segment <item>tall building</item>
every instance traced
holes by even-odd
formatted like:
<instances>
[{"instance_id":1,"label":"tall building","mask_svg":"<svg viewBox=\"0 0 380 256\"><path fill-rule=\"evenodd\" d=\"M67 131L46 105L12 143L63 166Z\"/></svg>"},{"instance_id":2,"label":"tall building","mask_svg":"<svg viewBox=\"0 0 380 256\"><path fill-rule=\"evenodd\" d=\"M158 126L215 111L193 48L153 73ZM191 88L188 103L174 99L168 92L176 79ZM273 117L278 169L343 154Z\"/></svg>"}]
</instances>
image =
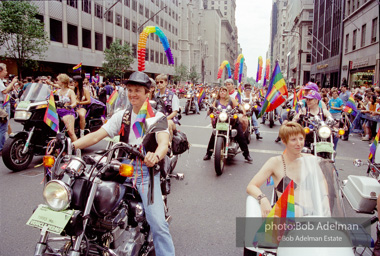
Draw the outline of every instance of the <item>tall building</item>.
<instances>
[{"instance_id":1,"label":"tall building","mask_svg":"<svg viewBox=\"0 0 380 256\"><path fill-rule=\"evenodd\" d=\"M343 23L343 49L341 69L342 79L346 79L350 87L375 85L379 86L380 74L380 63L379 34L379 1L375 0L363 1L365 0L355 1L345 0L345 13Z\"/></svg>"},{"instance_id":2,"label":"tall building","mask_svg":"<svg viewBox=\"0 0 380 256\"><path fill-rule=\"evenodd\" d=\"M168 39L176 66L179 54L178 36L180 32L179 22L179 0L166 1L158 0L124 0L120 1L96 0L58 0L56 1L32 1L38 8L40 14L38 17L44 24L50 43L45 59L40 61L40 68L32 75L67 73L72 73L72 67L82 61L82 70L93 75L99 70L104 60L104 50L109 47L112 42L118 39L124 44L129 44L136 58L130 70L137 70L137 46L139 38L139 34L145 26L159 26ZM148 38L146 46L146 60L145 71L152 76L161 73L174 75L174 65L169 65L162 45L157 35L151 34Z\"/></svg>"},{"instance_id":3,"label":"tall building","mask_svg":"<svg viewBox=\"0 0 380 256\"><path fill-rule=\"evenodd\" d=\"M344 8L344 0L314 0L314 6L312 42L312 55L311 78L320 83L322 87L331 87L340 85L340 78L341 76L340 71L341 55L342 51L341 47L342 43L342 24Z\"/></svg>"}]
</instances>

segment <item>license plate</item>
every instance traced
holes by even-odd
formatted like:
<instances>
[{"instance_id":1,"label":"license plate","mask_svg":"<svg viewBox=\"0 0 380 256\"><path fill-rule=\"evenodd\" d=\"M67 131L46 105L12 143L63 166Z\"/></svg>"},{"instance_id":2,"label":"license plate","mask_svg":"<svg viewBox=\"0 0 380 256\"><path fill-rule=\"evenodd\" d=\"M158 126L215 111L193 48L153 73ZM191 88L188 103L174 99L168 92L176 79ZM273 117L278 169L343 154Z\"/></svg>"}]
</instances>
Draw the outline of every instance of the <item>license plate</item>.
<instances>
[{"instance_id":1,"label":"license plate","mask_svg":"<svg viewBox=\"0 0 380 256\"><path fill-rule=\"evenodd\" d=\"M60 234L64 229L74 212L74 210L54 211L49 208L46 205L40 204L26 224L30 226L42 229L47 225L47 231L52 232L50 233Z\"/></svg>"},{"instance_id":2,"label":"license plate","mask_svg":"<svg viewBox=\"0 0 380 256\"><path fill-rule=\"evenodd\" d=\"M333 144L334 143L326 142L317 142L315 147L316 153L324 152L333 153L334 153Z\"/></svg>"},{"instance_id":3,"label":"license plate","mask_svg":"<svg viewBox=\"0 0 380 256\"><path fill-rule=\"evenodd\" d=\"M28 108L30 104L30 102L28 101L22 101L18 103L17 108L18 109L28 109Z\"/></svg>"},{"instance_id":4,"label":"license plate","mask_svg":"<svg viewBox=\"0 0 380 256\"><path fill-rule=\"evenodd\" d=\"M228 131L229 126L228 123L217 123L216 128L216 130L227 131Z\"/></svg>"}]
</instances>

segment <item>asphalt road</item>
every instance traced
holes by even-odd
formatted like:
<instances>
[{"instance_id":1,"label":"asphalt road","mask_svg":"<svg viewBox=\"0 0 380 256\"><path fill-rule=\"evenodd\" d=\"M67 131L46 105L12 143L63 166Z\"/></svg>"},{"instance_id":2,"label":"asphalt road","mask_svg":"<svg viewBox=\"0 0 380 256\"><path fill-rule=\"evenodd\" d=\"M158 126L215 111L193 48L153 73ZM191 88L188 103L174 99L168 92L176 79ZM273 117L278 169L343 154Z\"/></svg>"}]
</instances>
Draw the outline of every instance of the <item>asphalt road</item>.
<instances>
[{"instance_id":1,"label":"asphalt road","mask_svg":"<svg viewBox=\"0 0 380 256\"><path fill-rule=\"evenodd\" d=\"M185 173L185 180L181 181L173 180L172 191L168 198L170 214L173 218L170 227L177 255L242 255L243 249L237 248L235 242L236 234L235 219L245 215L246 186L251 179L269 157L280 154L285 148L283 144L274 142L279 128L278 122L271 130L268 125L261 125L260 130L264 140L257 141L253 135L249 148L254 159L253 163L246 163L241 153L235 157L232 162L227 165L222 176L216 176L212 159L208 161L202 161L211 132L209 117L206 117L206 112L202 110L201 115L183 115L179 129L186 133L191 144L191 149L180 157L175 171ZM25 225L33 210L38 204L43 202L42 195L42 167L33 168L42 162L42 157L35 157L27 170L16 173L9 171L0 159L0 256L30 255L33 253L35 244L39 237L39 230ZM355 168L351 162L356 158L367 159L369 152L369 143L360 141L358 135L350 136L350 141L340 141L338 147L337 167L340 171L340 178L345 179L349 174L365 175L366 167ZM105 147L106 142L101 142L83 151L84 155ZM347 216L358 216L345 202ZM21 126L12 122L13 131L21 130ZM271 187L264 187L263 192L268 195L271 191ZM184 105L182 99L180 104Z\"/></svg>"}]
</instances>

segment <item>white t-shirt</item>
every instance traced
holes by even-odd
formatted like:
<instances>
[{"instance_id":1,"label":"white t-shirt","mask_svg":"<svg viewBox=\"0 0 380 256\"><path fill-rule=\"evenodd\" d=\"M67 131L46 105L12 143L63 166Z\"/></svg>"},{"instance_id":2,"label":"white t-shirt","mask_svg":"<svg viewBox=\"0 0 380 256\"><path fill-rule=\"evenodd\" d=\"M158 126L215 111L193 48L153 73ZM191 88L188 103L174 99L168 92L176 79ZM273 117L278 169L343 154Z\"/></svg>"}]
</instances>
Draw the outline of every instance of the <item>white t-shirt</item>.
<instances>
[{"instance_id":1,"label":"white t-shirt","mask_svg":"<svg viewBox=\"0 0 380 256\"><path fill-rule=\"evenodd\" d=\"M109 137L112 138L118 135L119 135L120 129L121 129L122 121L125 110L121 111L119 111L112 116L107 122L107 123L102 126L103 130L104 128L108 134ZM135 134L133 131L132 127L135 121L136 121L137 115L132 110L129 137L129 141L128 143L132 145L140 145L142 142L142 138L136 138ZM162 116L164 115L160 112L156 112L156 116ZM165 130L160 132L167 132L169 135L169 130L167 129ZM158 135L159 131L158 133L157 131L156 136Z\"/></svg>"},{"instance_id":2,"label":"white t-shirt","mask_svg":"<svg viewBox=\"0 0 380 256\"><path fill-rule=\"evenodd\" d=\"M6 88L6 86L4 84L2 79L0 79L0 93L1 91L0 96L0 101L3 101L5 97L3 93L2 93Z\"/></svg>"}]
</instances>

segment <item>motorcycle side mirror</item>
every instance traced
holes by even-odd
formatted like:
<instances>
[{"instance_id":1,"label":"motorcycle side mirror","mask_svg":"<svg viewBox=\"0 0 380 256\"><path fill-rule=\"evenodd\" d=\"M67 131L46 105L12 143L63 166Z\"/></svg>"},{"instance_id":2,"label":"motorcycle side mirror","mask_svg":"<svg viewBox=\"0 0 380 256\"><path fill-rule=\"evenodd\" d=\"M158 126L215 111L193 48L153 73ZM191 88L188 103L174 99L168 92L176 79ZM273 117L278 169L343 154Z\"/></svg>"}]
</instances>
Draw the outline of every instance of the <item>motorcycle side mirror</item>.
<instances>
[{"instance_id":1,"label":"motorcycle side mirror","mask_svg":"<svg viewBox=\"0 0 380 256\"><path fill-rule=\"evenodd\" d=\"M353 164L355 167L359 167L363 165L363 164L362 160L359 159L355 159L353 163Z\"/></svg>"}]
</instances>

